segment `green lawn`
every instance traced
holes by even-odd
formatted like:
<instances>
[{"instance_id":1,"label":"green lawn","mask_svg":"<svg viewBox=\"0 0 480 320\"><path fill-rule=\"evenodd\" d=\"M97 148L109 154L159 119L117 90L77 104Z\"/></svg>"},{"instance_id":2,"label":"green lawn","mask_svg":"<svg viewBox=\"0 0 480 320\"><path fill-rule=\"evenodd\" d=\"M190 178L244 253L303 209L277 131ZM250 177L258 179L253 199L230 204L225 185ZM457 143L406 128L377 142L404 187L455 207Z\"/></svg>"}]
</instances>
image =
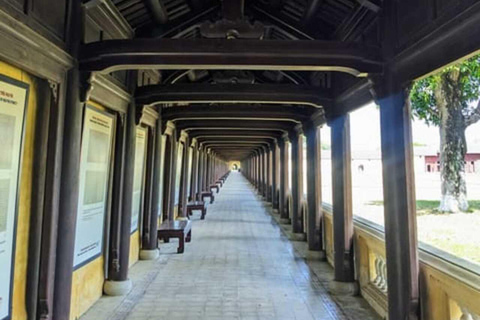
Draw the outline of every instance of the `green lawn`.
<instances>
[{"instance_id":1,"label":"green lawn","mask_svg":"<svg viewBox=\"0 0 480 320\"><path fill-rule=\"evenodd\" d=\"M450 214L437 212L439 201L421 200L416 201L417 213L417 231L419 240L448 252L464 259L480 264L480 227L480 200L469 200L470 212ZM377 206L383 206L383 201L372 201L368 205Z\"/></svg>"},{"instance_id":2,"label":"green lawn","mask_svg":"<svg viewBox=\"0 0 480 320\"><path fill-rule=\"evenodd\" d=\"M437 211L438 206L439 208L440 201L430 200L416 200L417 216L432 214L444 214ZM469 200L469 208L468 212L471 213L476 211L480 211L480 200ZM371 201L368 205L383 206L383 201Z\"/></svg>"}]
</instances>

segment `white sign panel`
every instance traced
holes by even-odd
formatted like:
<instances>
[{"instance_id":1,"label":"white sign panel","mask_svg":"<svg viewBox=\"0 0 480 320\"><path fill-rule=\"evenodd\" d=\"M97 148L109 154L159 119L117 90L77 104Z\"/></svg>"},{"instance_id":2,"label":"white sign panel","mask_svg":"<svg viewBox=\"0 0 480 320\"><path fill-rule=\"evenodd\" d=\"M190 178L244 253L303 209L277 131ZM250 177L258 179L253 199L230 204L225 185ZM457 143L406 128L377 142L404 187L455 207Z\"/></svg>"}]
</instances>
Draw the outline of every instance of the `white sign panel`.
<instances>
[{"instance_id":1,"label":"white sign panel","mask_svg":"<svg viewBox=\"0 0 480 320\"><path fill-rule=\"evenodd\" d=\"M138 127L136 131L135 159L134 178L133 193L132 202L131 233L135 232L138 228L139 216L141 212L143 190L144 180L145 158L147 132L146 128Z\"/></svg>"},{"instance_id":2,"label":"white sign panel","mask_svg":"<svg viewBox=\"0 0 480 320\"><path fill-rule=\"evenodd\" d=\"M0 319L5 319L10 317L13 273L14 263L15 234L16 224L17 202L22 141L23 126L28 93L29 88L27 84L8 78L0 76L0 182Z\"/></svg>"},{"instance_id":3,"label":"white sign panel","mask_svg":"<svg viewBox=\"0 0 480 320\"><path fill-rule=\"evenodd\" d=\"M102 252L104 227L108 195L109 175L114 127L114 118L112 115L98 111L90 107L86 107L82 140L80 175L79 202L78 206L74 255L74 267L78 267L86 263L99 256Z\"/></svg>"}]
</instances>

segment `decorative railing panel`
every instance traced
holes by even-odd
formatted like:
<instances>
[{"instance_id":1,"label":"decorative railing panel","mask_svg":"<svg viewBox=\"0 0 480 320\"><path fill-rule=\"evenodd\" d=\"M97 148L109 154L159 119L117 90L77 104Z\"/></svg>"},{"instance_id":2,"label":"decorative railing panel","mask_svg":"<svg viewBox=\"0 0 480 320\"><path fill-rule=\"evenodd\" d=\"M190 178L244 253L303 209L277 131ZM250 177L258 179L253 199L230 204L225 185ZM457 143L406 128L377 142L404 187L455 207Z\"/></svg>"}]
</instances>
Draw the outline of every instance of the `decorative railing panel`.
<instances>
[{"instance_id":1,"label":"decorative railing panel","mask_svg":"<svg viewBox=\"0 0 480 320\"><path fill-rule=\"evenodd\" d=\"M419 279L421 311L421 320L480 320L480 267L474 264L420 242L419 248L420 270ZM383 318L387 318L388 303L387 299L388 289L384 234L382 227L359 217L354 217L354 226L355 258L356 263L357 277L361 294L367 301ZM324 208L324 231L325 249L328 262L333 266L333 217L330 208Z\"/></svg>"}]
</instances>

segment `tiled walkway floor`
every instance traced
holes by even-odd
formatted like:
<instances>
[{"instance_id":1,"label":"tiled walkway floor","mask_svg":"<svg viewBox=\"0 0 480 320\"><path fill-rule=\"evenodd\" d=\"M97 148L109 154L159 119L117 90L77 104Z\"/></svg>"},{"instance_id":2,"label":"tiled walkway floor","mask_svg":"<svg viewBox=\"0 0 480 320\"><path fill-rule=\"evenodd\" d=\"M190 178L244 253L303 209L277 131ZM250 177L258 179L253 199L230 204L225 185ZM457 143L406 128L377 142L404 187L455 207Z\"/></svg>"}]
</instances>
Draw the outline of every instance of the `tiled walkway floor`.
<instances>
[{"instance_id":1,"label":"tiled walkway floor","mask_svg":"<svg viewBox=\"0 0 480 320\"><path fill-rule=\"evenodd\" d=\"M131 320L162 319L302 319L377 319L367 310L357 316L347 316L353 310L340 307L328 294L320 279L312 272L310 267L295 252L264 204L257 196L247 180L240 173L232 172L213 205L209 206L206 220L199 220L199 213L193 215L192 242L186 244L185 254L176 254L177 243L160 244L161 256L156 262L139 262L132 269L131 276L135 285L129 296L122 298L103 298L81 319L127 319Z\"/></svg>"}]
</instances>

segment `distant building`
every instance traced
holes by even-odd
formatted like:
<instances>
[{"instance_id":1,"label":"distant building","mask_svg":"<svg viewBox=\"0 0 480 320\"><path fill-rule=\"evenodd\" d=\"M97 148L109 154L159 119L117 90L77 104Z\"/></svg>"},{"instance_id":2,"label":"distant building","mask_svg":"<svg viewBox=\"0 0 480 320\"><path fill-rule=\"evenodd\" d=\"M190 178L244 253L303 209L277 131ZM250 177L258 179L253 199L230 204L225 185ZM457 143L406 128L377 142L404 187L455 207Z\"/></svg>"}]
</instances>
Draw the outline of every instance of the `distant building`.
<instances>
[{"instance_id":1,"label":"distant building","mask_svg":"<svg viewBox=\"0 0 480 320\"><path fill-rule=\"evenodd\" d=\"M479 170L478 166L480 165L480 153L467 153L465 157L465 173L475 173ZM425 172L440 172L440 156L438 152L437 154L425 156Z\"/></svg>"}]
</instances>

